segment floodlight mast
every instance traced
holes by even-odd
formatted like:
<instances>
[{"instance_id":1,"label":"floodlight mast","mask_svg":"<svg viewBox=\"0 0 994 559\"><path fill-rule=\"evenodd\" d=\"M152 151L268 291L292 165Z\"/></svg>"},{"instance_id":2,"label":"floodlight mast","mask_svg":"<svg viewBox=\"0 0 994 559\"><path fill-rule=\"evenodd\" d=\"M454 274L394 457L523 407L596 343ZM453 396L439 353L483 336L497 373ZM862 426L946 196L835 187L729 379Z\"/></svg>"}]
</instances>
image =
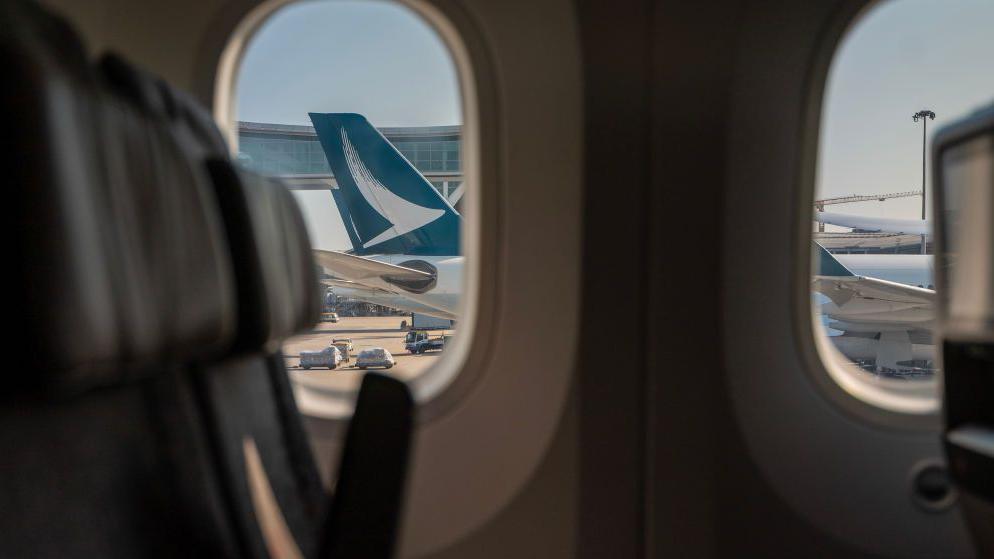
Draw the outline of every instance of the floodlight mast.
<instances>
[{"instance_id":1,"label":"floodlight mast","mask_svg":"<svg viewBox=\"0 0 994 559\"><path fill-rule=\"evenodd\" d=\"M934 120L936 115L932 110L923 109L913 115L913 121L917 122L921 120L923 124L922 145L922 200L921 217L923 221L926 219L926 193L925 189L926 171L926 140L927 122L929 119ZM926 235L922 233L921 240L921 254L926 254Z\"/></svg>"}]
</instances>

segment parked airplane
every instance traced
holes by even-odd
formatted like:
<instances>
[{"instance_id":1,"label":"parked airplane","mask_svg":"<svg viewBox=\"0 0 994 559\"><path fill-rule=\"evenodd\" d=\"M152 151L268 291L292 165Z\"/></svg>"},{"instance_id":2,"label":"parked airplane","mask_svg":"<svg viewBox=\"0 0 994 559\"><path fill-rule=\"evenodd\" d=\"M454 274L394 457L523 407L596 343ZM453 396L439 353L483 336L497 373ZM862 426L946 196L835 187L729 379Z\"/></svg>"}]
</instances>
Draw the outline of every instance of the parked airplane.
<instances>
[{"instance_id":1,"label":"parked airplane","mask_svg":"<svg viewBox=\"0 0 994 559\"><path fill-rule=\"evenodd\" d=\"M935 313L935 291L931 289L932 259L931 255L833 255L815 242L819 256L818 271L813 282L813 289L829 299L820 306L821 314L827 318L826 327L843 333L832 337L833 344L850 359L875 359L877 369L895 371L907 368L906 363L912 361L933 361L932 329Z\"/></svg>"},{"instance_id":2,"label":"parked airplane","mask_svg":"<svg viewBox=\"0 0 994 559\"><path fill-rule=\"evenodd\" d=\"M815 212L814 220L819 223L851 228L855 230L866 232L882 232L931 236L930 226L926 220L916 219L891 218L862 216L829 212Z\"/></svg>"},{"instance_id":3,"label":"parked airplane","mask_svg":"<svg viewBox=\"0 0 994 559\"><path fill-rule=\"evenodd\" d=\"M460 251L461 216L414 166L361 115L309 113L310 117L339 187L333 195L353 248L348 252L315 250L316 261L338 279L325 282L340 295L352 296L369 302L447 319L457 319L462 290L463 258Z\"/></svg>"},{"instance_id":4,"label":"parked airplane","mask_svg":"<svg viewBox=\"0 0 994 559\"><path fill-rule=\"evenodd\" d=\"M934 273L932 256L924 254L866 254L832 255L818 245L824 275L826 264L832 273L828 276L817 276L813 288L827 297L829 301L822 300L820 307L827 328L842 334L830 336L834 344L847 357L854 360L875 360L877 370L900 370L905 362L934 360L935 348L932 342L932 322L934 318ZM847 227L859 232L889 233L926 236L926 242L931 235L927 220L873 217L827 212L815 212L814 220L819 223ZM829 258L835 263L825 264Z\"/></svg>"}]
</instances>

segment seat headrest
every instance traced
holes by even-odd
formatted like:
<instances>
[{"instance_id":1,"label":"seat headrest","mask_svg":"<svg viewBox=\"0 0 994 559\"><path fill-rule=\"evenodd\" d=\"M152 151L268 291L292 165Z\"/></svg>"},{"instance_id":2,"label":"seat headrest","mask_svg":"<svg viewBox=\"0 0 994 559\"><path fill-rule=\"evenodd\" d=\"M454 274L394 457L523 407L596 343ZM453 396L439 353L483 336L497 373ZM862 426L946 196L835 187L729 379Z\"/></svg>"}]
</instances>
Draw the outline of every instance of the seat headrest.
<instances>
[{"instance_id":1,"label":"seat headrest","mask_svg":"<svg viewBox=\"0 0 994 559\"><path fill-rule=\"evenodd\" d=\"M127 90L117 90L109 83L104 100L102 117L108 194L115 232L112 238L123 285L118 297L127 297L123 310L140 356L151 355L181 359L205 358L220 354L232 342L236 317L234 280L223 222L214 190L203 162L173 132L168 122L129 96Z\"/></svg>"},{"instance_id":2,"label":"seat headrest","mask_svg":"<svg viewBox=\"0 0 994 559\"><path fill-rule=\"evenodd\" d=\"M195 157L205 159L209 157L227 157L228 148L210 113L188 93L174 88L162 79L135 66L116 53L103 54L98 63L98 67L101 73L116 91L133 101L147 111L168 121L174 132L180 135L180 139L186 148L193 151Z\"/></svg>"},{"instance_id":3,"label":"seat headrest","mask_svg":"<svg viewBox=\"0 0 994 559\"><path fill-rule=\"evenodd\" d=\"M20 266L15 278L15 316L23 322L14 332L14 347L22 348L16 361L21 367L44 368L30 365L37 360L46 365L86 368L111 361L118 349L113 312L109 302L113 296L110 270L104 265L90 265L106 258L102 237L104 224L98 221L94 192L101 186L102 171L93 131L96 86L87 66L83 45L67 25L27 2L0 3L0 62L9 74L0 90L0 109L11 149L2 150L3 172L8 178L14 205L14 244ZM25 371L17 371L13 383L26 385L38 380Z\"/></svg>"},{"instance_id":4,"label":"seat headrest","mask_svg":"<svg viewBox=\"0 0 994 559\"><path fill-rule=\"evenodd\" d=\"M279 182L232 166L227 147L211 116L189 95L174 88L162 80L135 67L119 56L108 53L100 59L99 68L111 84L119 84L119 92L167 122L172 132L192 159L203 160L220 206L234 266L238 303L237 347L241 350L276 350L282 340L316 323L320 310L320 301L317 269L312 259L307 231L300 211L290 192Z\"/></svg>"},{"instance_id":5,"label":"seat headrest","mask_svg":"<svg viewBox=\"0 0 994 559\"><path fill-rule=\"evenodd\" d=\"M228 159L213 159L207 163L225 216L237 278L239 306L238 347L249 350L261 347L274 352L287 337L312 326L317 322L320 311L320 296L317 267L313 259L306 225L296 200L280 181L263 177L243 169L237 169Z\"/></svg>"},{"instance_id":6,"label":"seat headrest","mask_svg":"<svg viewBox=\"0 0 994 559\"><path fill-rule=\"evenodd\" d=\"M155 367L218 355L234 340L235 294L224 229L206 169L190 159L165 123L113 82L99 79L86 63L85 49L66 24L27 3L12 2L1 7L0 56L10 76L0 88L0 105L12 149L4 151L3 170L11 181L15 205L15 243L20 271L16 276L21 327L14 337L22 368L15 367L14 384L54 384L78 387L115 383Z\"/></svg>"}]
</instances>

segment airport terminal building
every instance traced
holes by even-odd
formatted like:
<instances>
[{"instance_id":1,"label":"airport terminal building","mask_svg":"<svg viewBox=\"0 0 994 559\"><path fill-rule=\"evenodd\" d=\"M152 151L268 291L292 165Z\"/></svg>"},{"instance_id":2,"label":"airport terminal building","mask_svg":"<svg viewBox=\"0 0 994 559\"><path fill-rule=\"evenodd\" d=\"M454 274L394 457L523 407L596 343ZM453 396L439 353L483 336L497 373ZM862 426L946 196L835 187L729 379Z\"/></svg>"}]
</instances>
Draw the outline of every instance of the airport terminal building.
<instances>
[{"instance_id":1,"label":"airport terminal building","mask_svg":"<svg viewBox=\"0 0 994 559\"><path fill-rule=\"evenodd\" d=\"M336 184L314 129L310 126L247 122L239 122L238 131L239 151L238 158L246 166L263 174L282 177L292 189L320 190L336 188ZM413 164L452 205L458 207L464 191L461 152L461 126L433 126L429 127L403 127L379 128L380 132Z\"/></svg>"}]
</instances>

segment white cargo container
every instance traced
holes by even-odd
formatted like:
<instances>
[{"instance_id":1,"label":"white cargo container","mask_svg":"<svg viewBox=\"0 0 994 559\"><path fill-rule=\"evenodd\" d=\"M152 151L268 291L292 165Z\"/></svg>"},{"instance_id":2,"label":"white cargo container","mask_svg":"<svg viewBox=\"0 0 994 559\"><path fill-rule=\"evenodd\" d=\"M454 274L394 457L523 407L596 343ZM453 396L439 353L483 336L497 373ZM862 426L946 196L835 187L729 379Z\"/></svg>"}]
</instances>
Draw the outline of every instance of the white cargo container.
<instances>
[{"instance_id":1,"label":"white cargo container","mask_svg":"<svg viewBox=\"0 0 994 559\"><path fill-rule=\"evenodd\" d=\"M325 367L329 369L336 369L343 359L341 351L336 346L330 346L320 351L300 351L300 366L305 369L309 369L313 367Z\"/></svg>"},{"instance_id":2,"label":"white cargo container","mask_svg":"<svg viewBox=\"0 0 994 559\"><path fill-rule=\"evenodd\" d=\"M416 313L412 313L411 324L411 329L451 329L454 325L454 321L449 319L444 319Z\"/></svg>"}]
</instances>

